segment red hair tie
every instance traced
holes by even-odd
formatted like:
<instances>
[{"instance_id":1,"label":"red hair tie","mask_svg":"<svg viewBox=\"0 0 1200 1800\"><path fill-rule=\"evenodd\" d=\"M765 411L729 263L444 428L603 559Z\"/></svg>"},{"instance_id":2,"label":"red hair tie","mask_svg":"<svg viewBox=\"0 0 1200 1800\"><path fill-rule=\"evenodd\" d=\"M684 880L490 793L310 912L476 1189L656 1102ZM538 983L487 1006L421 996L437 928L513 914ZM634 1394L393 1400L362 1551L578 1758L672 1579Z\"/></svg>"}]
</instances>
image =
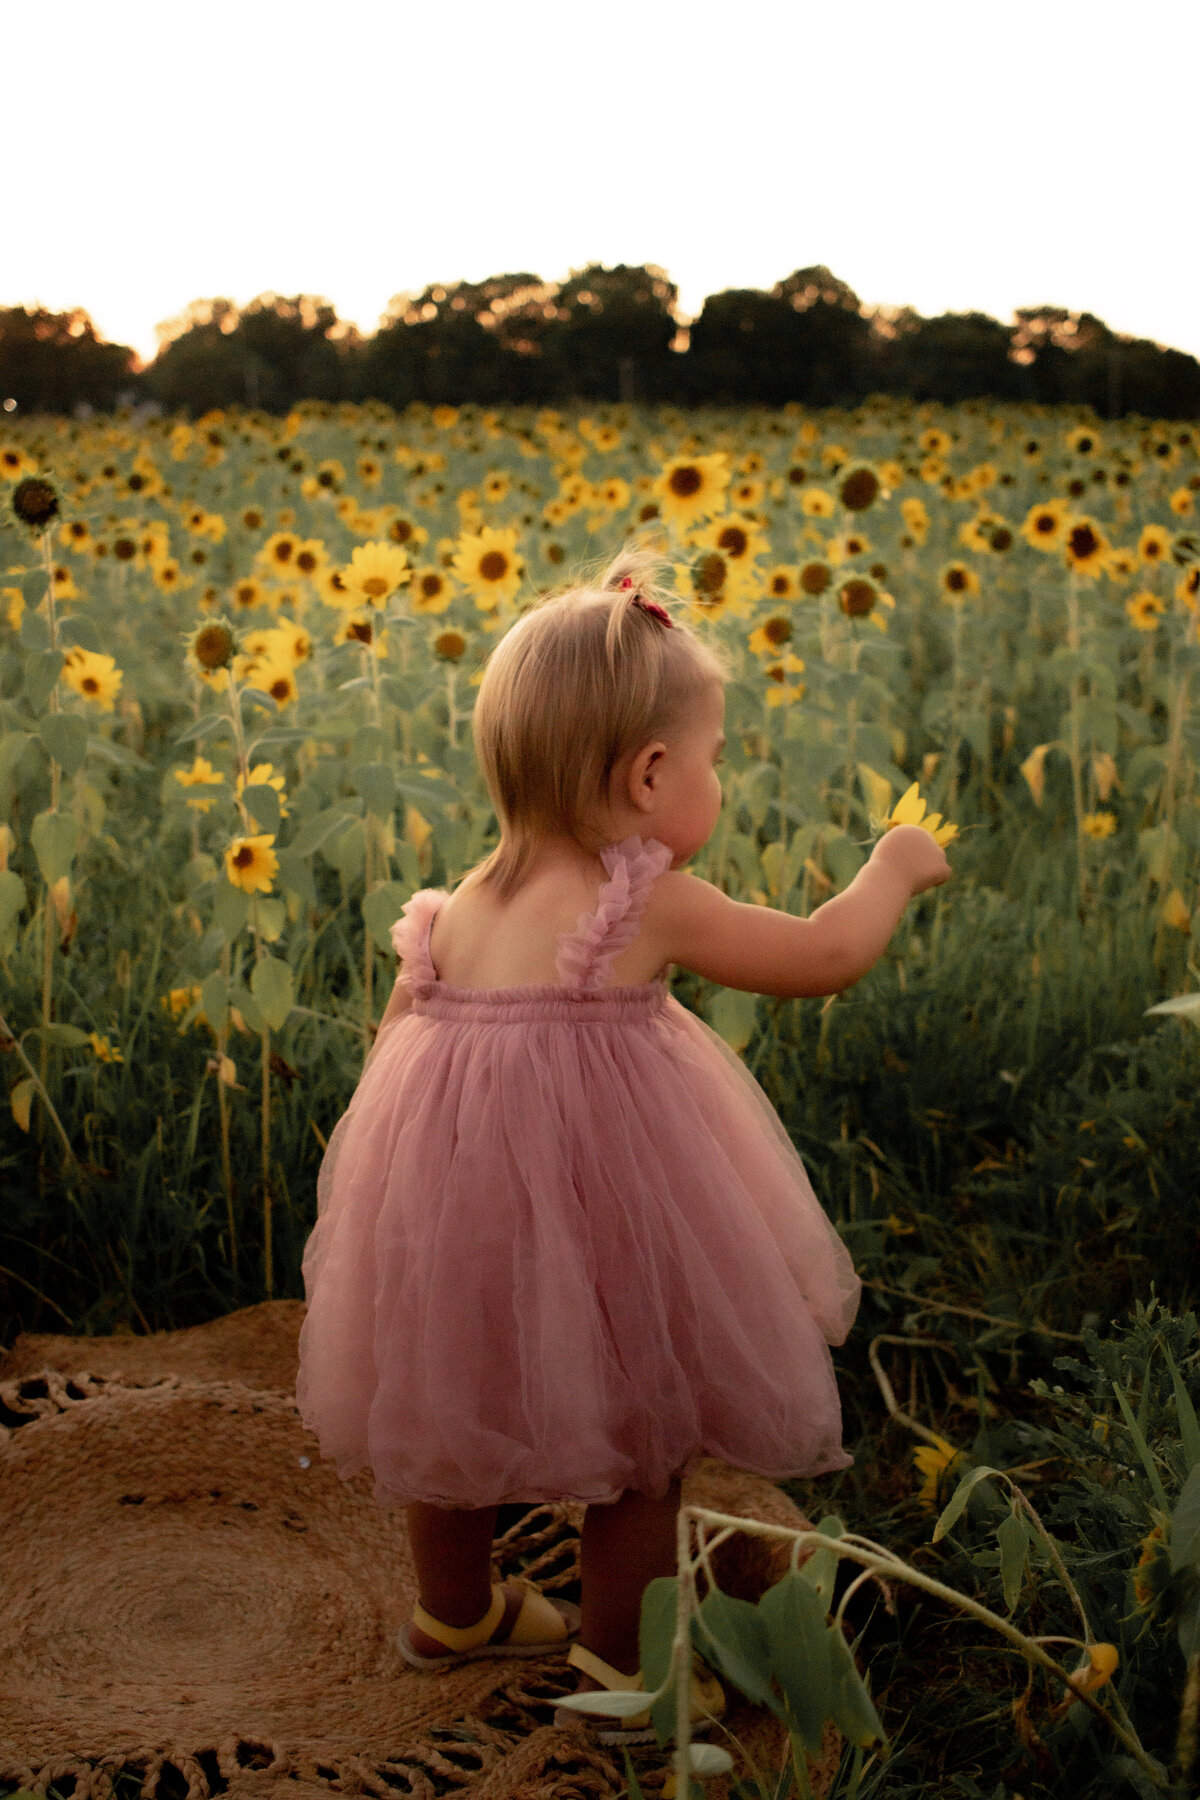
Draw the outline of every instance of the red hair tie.
<instances>
[{"instance_id":1,"label":"red hair tie","mask_svg":"<svg viewBox=\"0 0 1200 1800\"><path fill-rule=\"evenodd\" d=\"M674 623L667 612L660 604L646 599L639 593L635 593L632 600L632 604L651 614L670 629ZM625 590L633 586L632 577L627 575L618 584L619 590Z\"/></svg>"}]
</instances>

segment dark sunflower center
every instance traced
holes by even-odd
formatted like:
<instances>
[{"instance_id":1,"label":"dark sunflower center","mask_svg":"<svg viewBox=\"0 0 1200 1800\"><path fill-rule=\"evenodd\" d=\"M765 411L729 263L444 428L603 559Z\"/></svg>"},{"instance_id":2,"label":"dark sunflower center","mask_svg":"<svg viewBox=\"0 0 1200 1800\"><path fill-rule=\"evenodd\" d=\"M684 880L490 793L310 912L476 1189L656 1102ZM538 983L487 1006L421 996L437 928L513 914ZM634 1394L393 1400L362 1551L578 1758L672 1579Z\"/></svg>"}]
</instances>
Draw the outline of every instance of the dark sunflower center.
<instances>
[{"instance_id":1,"label":"dark sunflower center","mask_svg":"<svg viewBox=\"0 0 1200 1800\"><path fill-rule=\"evenodd\" d=\"M847 476L841 487L841 497L843 505L850 510L862 510L870 506L879 494L879 482L873 471L866 469L859 469Z\"/></svg>"},{"instance_id":2,"label":"dark sunflower center","mask_svg":"<svg viewBox=\"0 0 1200 1800\"><path fill-rule=\"evenodd\" d=\"M240 869L246 868L253 863L255 854L252 847L243 845L233 854L232 860L235 866Z\"/></svg>"},{"instance_id":3,"label":"dark sunflower center","mask_svg":"<svg viewBox=\"0 0 1200 1800\"><path fill-rule=\"evenodd\" d=\"M1085 524L1073 528L1070 534L1070 544L1073 555L1080 560L1086 560L1095 554L1099 547L1098 539L1090 526Z\"/></svg>"},{"instance_id":4,"label":"dark sunflower center","mask_svg":"<svg viewBox=\"0 0 1200 1800\"><path fill-rule=\"evenodd\" d=\"M727 572L727 566L723 557L714 552L701 558L696 568L695 585L702 594L710 595L718 593L724 585Z\"/></svg>"},{"instance_id":5,"label":"dark sunflower center","mask_svg":"<svg viewBox=\"0 0 1200 1800\"><path fill-rule=\"evenodd\" d=\"M479 564L479 574L485 581L501 581L508 572L508 559L502 551L490 550L482 557Z\"/></svg>"},{"instance_id":6,"label":"dark sunflower center","mask_svg":"<svg viewBox=\"0 0 1200 1800\"><path fill-rule=\"evenodd\" d=\"M719 535L717 540L721 550L733 558L743 557L748 550L749 542L746 532L740 527L731 525L726 527Z\"/></svg>"},{"instance_id":7,"label":"dark sunflower center","mask_svg":"<svg viewBox=\"0 0 1200 1800\"><path fill-rule=\"evenodd\" d=\"M826 590L831 578L829 566L821 562L812 562L805 565L800 574L800 584L803 591L810 596L817 596Z\"/></svg>"},{"instance_id":8,"label":"dark sunflower center","mask_svg":"<svg viewBox=\"0 0 1200 1800\"><path fill-rule=\"evenodd\" d=\"M703 480L700 470L693 465L683 465L672 472L668 482L668 486L672 494L678 498L689 498L700 490Z\"/></svg>"}]
</instances>

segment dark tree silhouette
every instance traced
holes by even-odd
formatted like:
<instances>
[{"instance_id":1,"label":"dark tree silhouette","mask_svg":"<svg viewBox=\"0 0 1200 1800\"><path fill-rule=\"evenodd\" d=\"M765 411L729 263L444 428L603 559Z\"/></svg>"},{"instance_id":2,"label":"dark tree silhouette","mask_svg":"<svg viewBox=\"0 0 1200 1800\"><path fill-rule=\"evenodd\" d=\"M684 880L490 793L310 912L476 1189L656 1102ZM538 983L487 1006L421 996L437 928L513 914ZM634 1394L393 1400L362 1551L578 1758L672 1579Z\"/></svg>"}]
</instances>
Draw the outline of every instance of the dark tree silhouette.
<instances>
[{"instance_id":1,"label":"dark tree silhouette","mask_svg":"<svg viewBox=\"0 0 1200 1800\"><path fill-rule=\"evenodd\" d=\"M202 410L239 403L282 414L299 398L339 399L347 396L359 340L353 328L338 321L335 309L324 299L306 295L285 298L269 293L257 297L240 311L228 298L195 301L168 329L171 335L142 378L145 391L169 409Z\"/></svg>"},{"instance_id":2,"label":"dark tree silhouette","mask_svg":"<svg viewBox=\"0 0 1200 1800\"><path fill-rule=\"evenodd\" d=\"M121 391L134 392L138 360L132 348L98 340L90 317L82 308L56 314L44 308L13 307L0 310L0 402L13 398L22 412L69 413L82 403L103 411L111 408Z\"/></svg>"}]
</instances>

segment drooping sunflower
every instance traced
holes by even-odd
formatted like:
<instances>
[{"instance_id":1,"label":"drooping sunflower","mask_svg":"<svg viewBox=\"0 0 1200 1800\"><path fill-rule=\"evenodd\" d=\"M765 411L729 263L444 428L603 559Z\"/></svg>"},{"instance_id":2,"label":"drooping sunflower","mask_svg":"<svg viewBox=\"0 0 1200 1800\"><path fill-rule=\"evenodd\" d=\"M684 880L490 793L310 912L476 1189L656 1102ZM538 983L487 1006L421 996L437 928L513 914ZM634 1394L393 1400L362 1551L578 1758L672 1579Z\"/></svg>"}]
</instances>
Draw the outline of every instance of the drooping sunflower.
<instances>
[{"instance_id":1,"label":"drooping sunflower","mask_svg":"<svg viewBox=\"0 0 1200 1800\"><path fill-rule=\"evenodd\" d=\"M858 463L853 465L840 476L838 484L838 496L844 508L854 512L864 511L873 505L880 495L882 485L878 474L873 466L867 463Z\"/></svg>"},{"instance_id":2,"label":"drooping sunflower","mask_svg":"<svg viewBox=\"0 0 1200 1800\"><path fill-rule=\"evenodd\" d=\"M354 548L349 566L344 566L342 572L348 594L352 595L356 605L367 605L380 609L393 592L410 580L411 573L406 552L398 546L382 542L370 542Z\"/></svg>"},{"instance_id":3,"label":"drooping sunflower","mask_svg":"<svg viewBox=\"0 0 1200 1800\"><path fill-rule=\"evenodd\" d=\"M32 531L39 531L47 528L60 513L59 495L51 482L39 475L30 475L18 481L9 496L9 506L17 523Z\"/></svg>"},{"instance_id":4,"label":"drooping sunflower","mask_svg":"<svg viewBox=\"0 0 1200 1800\"><path fill-rule=\"evenodd\" d=\"M218 692L224 688L227 671L237 650L237 640L229 621L220 615L207 619L185 637L186 658L188 665L196 675L208 681L220 675Z\"/></svg>"},{"instance_id":5,"label":"drooping sunflower","mask_svg":"<svg viewBox=\"0 0 1200 1800\"><path fill-rule=\"evenodd\" d=\"M452 564L455 575L470 594L480 611L493 611L502 601L511 602L519 589L524 569L523 561L516 551L517 533L514 528L497 529L485 525L478 534L464 533L458 540Z\"/></svg>"},{"instance_id":6,"label":"drooping sunflower","mask_svg":"<svg viewBox=\"0 0 1200 1800\"><path fill-rule=\"evenodd\" d=\"M834 576L834 569L832 563L823 558L813 558L805 562L800 568L798 578L801 594L809 598L817 598L829 588Z\"/></svg>"},{"instance_id":7,"label":"drooping sunflower","mask_svg":"<svg viewBox=\"0 0 1200 1800\"><path fill-rule=\"evenodd\" d=\"M719 617L728 607L728 565L724 557L714 549L702 552L691 567L679 564L674 565L676 591L691 602L706 618Z\"/></svg>"},{"instance_id":8,"label":"drooping sunflower","mask_svg":"<svg viewBox=\"0 0 1200 1800\"><path fill-rule=\"evenodd\" d=\"M466 652L467 642L465 635L460 631L452 627L447 627L438 633L433 641L434 653L440 660L457 663Z\"/></svg>"},{"instance_id":9,"label":"drooping sunflower","mask_svg":"<svg viewBox=\"0 0 1200 1800\"><path fill-rule=\"evenodd\" d=\"M680 531L723 510L730 478L729 459L727 452L716 452L706 456L684 454L668 461L655 481L652 491L660 506L662 516Z\"/></svg>"},{"instance_id":10,"label":"drooping sunflower","mask_svg":"<svg viewBox=\"0 0 1200 1800\"><path fill-rule=\"evenodd\" d=\"M1109 545L1097 522L1084 515L1074 515L1067 518L1064 537L1064 559L1071 572L1087 580L1094 580L1103 572Z\"/></svg>"},{"instance_id":11,"label":"drooping sunflower","mask_svg":"<svg viewBox=\"0 0 1200 1800\"><path fill-rule=\"evenodd\" d=\"M271 847L274 842L275 833L235 837L225 852L225 869L227 877L231 883L249 894L270 892L278 870L278 857Z\"/></svg>"}]
</instances>

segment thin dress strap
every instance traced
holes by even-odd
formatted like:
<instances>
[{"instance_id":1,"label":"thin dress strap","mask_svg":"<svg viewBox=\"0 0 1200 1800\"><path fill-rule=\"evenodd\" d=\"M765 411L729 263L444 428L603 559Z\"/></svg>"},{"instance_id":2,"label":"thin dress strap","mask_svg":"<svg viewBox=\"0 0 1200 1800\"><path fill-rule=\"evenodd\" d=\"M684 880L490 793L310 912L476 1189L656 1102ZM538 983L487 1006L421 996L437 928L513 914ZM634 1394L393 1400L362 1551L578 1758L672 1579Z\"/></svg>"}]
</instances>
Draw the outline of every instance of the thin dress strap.
<instances>
[{"instance_id":1,"label":"thin dress strap","mask_svg":"<svg viewBox=\"0 0 1200 1800\"><path fill-rule=\"evenodd\" d=\"M637 936L642 912L654 879L670 865L674 852L656 839L631 836L607 847L599 854L611 878L600 889L595 911L580 913L575 930L559 933L556 967L563 984L589 994L607 985L612 961Z\"/></svg>"}]
</instances>

